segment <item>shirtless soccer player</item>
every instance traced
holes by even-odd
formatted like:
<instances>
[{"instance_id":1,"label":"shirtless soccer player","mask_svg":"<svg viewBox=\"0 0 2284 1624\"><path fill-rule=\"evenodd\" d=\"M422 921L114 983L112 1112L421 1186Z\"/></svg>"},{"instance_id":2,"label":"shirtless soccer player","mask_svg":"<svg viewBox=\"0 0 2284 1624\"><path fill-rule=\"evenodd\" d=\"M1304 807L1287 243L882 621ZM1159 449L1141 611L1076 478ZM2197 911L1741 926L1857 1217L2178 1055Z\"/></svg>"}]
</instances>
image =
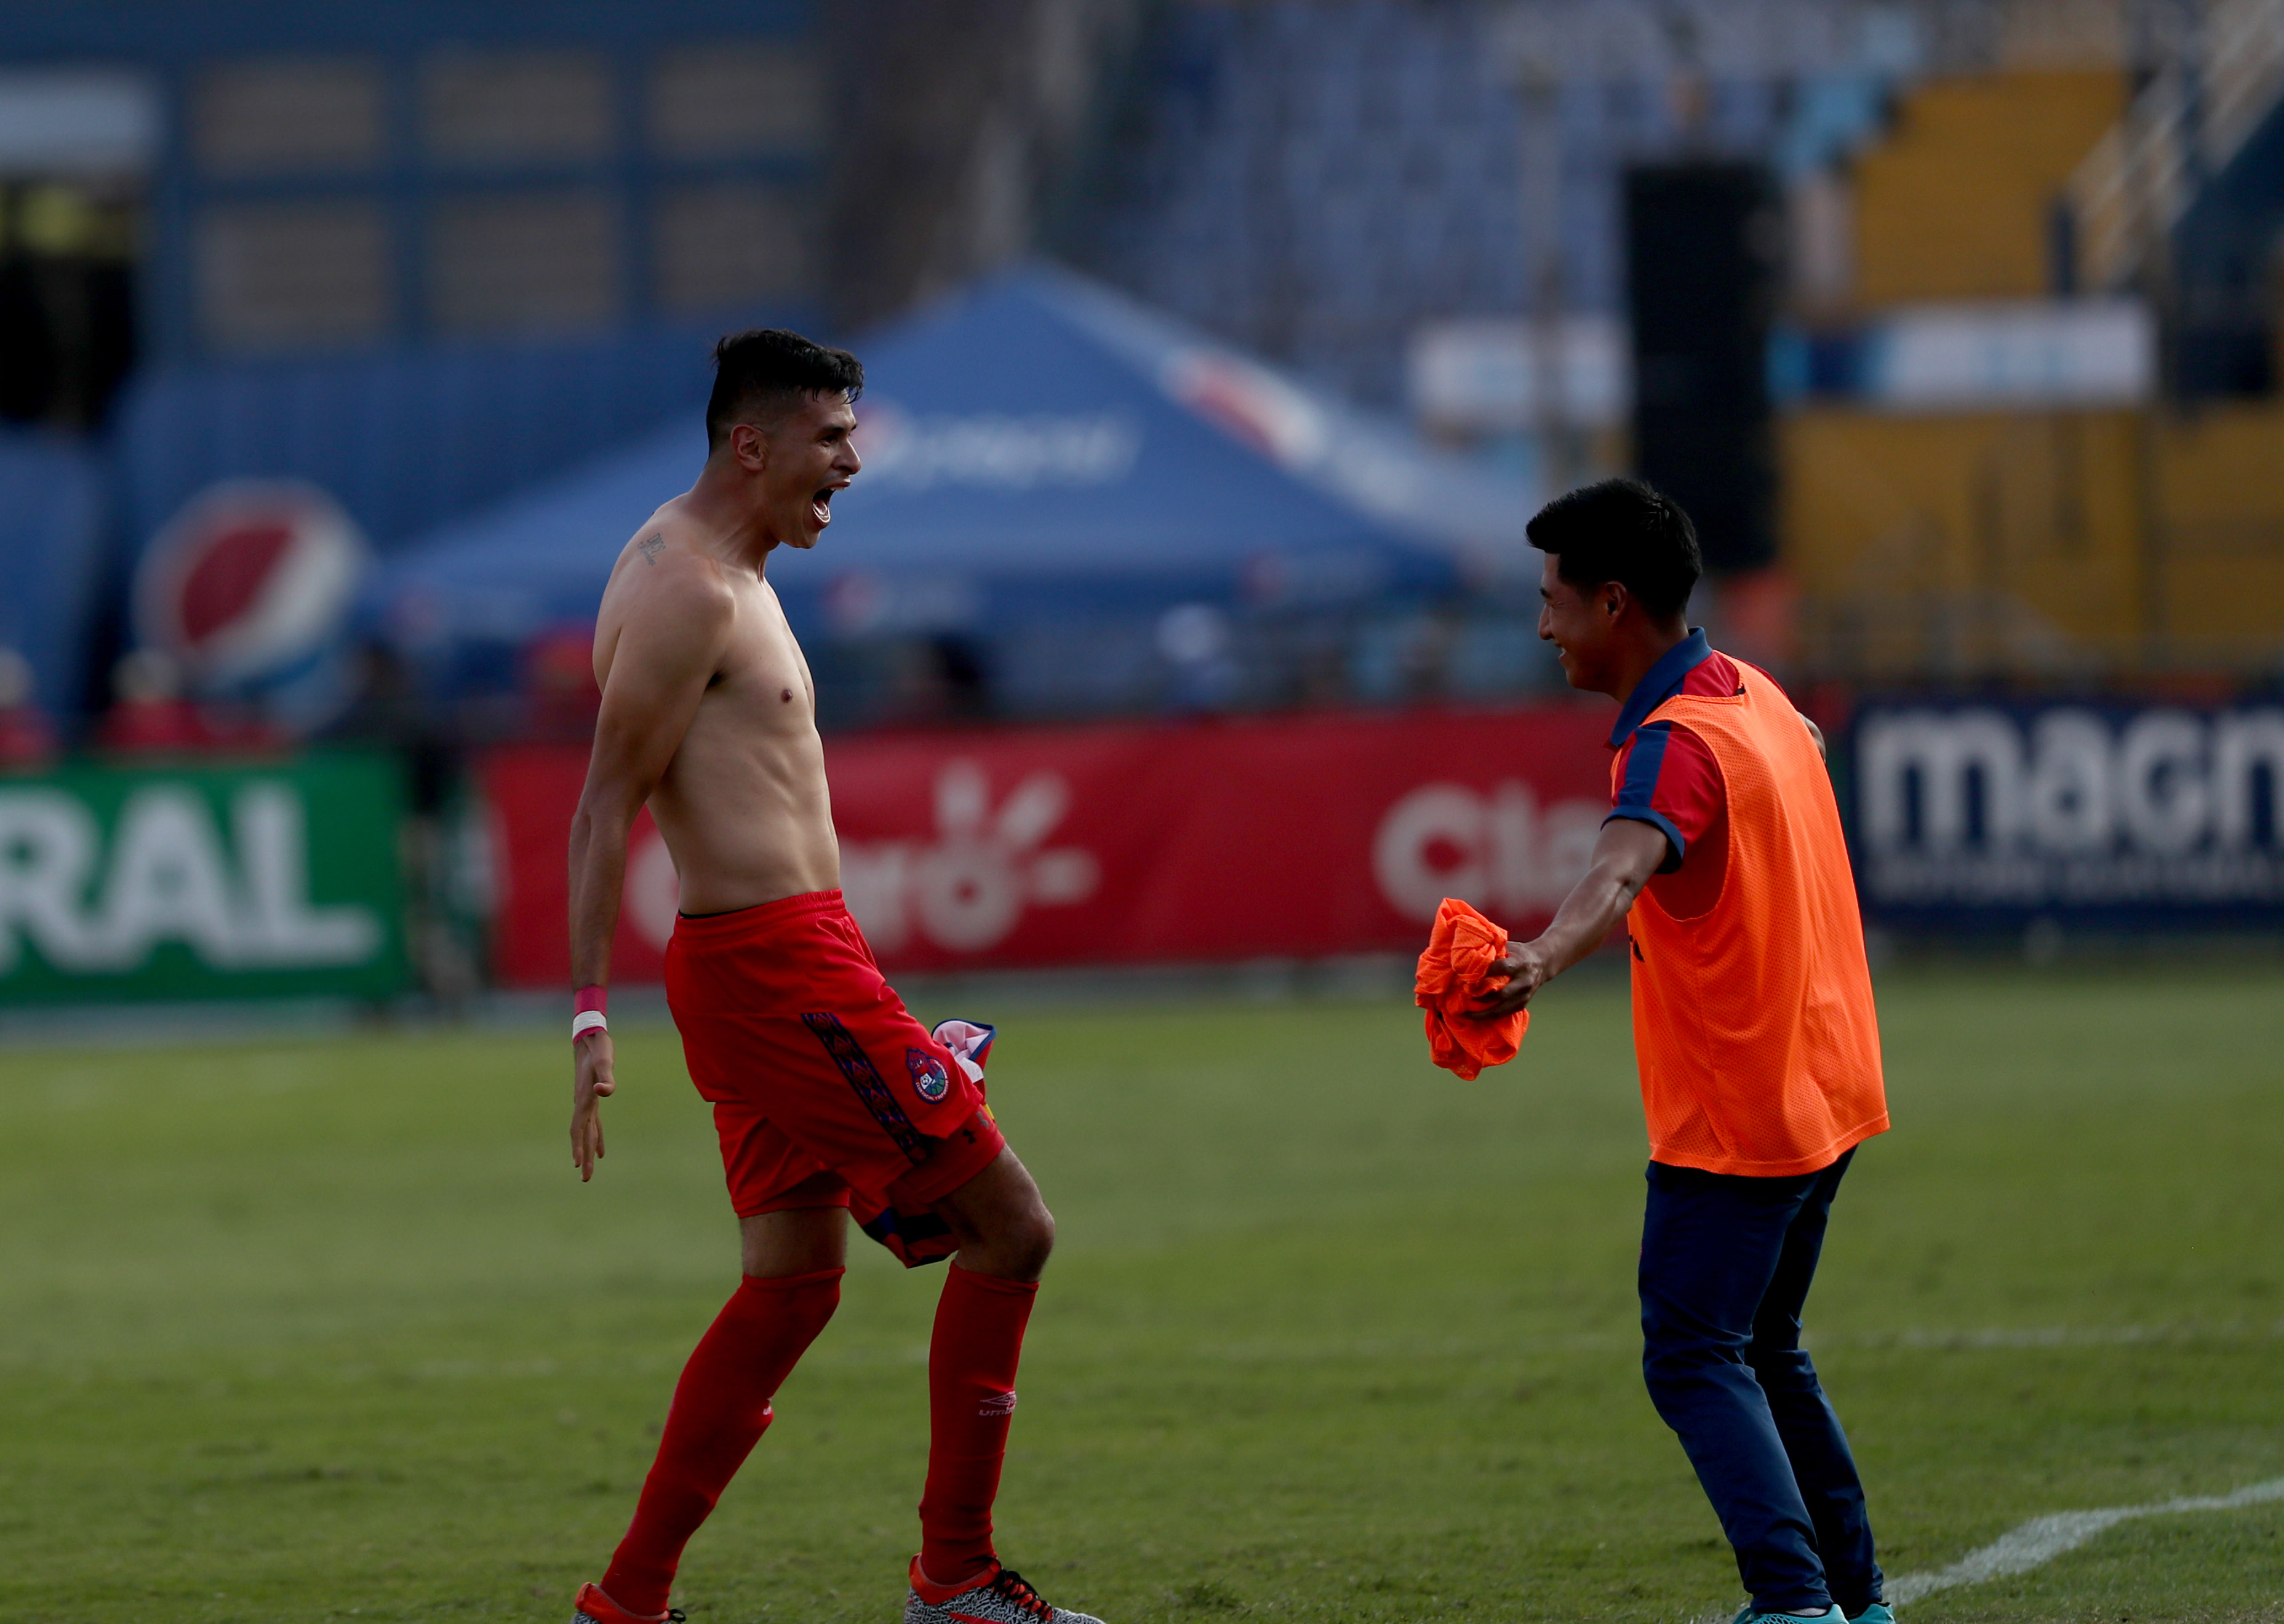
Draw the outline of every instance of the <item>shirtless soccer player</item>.
<instances>
[{"instance_id":1,"label":"shirtless soccer player","mask_svg":"<svg viewBox=\"0 0 2284 1624\"><path fill-rule=\"evenodd\" d=\"M1715 1506L1750 1597L1736 1624L1782 1620L1890 1624L1862 1489L1847 1440L1802 1342L1802 1316L1834 1196L1859 1143L1888 1128L1877 1025L1852 873L1819 734L1765 673L1712 649L1684 617L1701 563L1691 521L1670 498L1629 480L1573 490L1529 521L1529 536L1544 552L1540 636L1556 644L1569 684L1617 699L1611 810L1584 875L1546 929L1492 968L1512 978L1483 1012L1506 1014L1629 922L1635 1048L1652 1148L1639 1277L1647 1386Z\"/></svg>"},{"instance_id":2,"label":"shirtless soccer player","mask_svg":"<svg viewBox=\"0 0 2284 1624\"><path fill-rule=\"evenodd\" d=\"M667 991L693 1082L713 1108L741 1239L743 1279L687 1362L631 1523L600 1582L580 1591L573 1624L664 1620L681 1551L772 1419L771 1397L837 1307L850 1209L909 1266L954 1253L937 1310L929 1358L930 1450L905 1624L1097 1624L1049 1604L994 1555L992 1524L1021 1340L1055 1227L1031 1177L1001 1136L978 1088L989 1030L952 1022L931 1035L888 988L843 901L810 675L763 570L773 549L813 547L830 520L830 499L859 472L851 404L863 382L858 361L787 332L763 330L723 340L707 419L711 453L696 483L642 525L617 561L599 612L593 658L602 696L590 769L570 833L570 932L575 983L572 1154L583 1182L605 1152L599 1102L614 1092L614 1051L601 1008L631 825L647 801L678 872L682 909L667 956Z\"/></svg>"}]
</instances>

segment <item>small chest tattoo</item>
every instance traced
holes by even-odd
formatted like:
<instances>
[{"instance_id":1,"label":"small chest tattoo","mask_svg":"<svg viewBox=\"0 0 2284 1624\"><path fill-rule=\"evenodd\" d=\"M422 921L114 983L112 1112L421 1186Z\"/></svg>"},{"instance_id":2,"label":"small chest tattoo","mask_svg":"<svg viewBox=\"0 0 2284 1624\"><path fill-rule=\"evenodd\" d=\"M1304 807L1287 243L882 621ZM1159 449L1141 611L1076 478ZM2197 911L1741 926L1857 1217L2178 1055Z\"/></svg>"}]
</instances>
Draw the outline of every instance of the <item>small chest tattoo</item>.
<instances>
[{"instance_id":1,"label":"small chest tattoo","mask_svg":"<svg viewBox=\"0 0 2284 1624\"><path fill-rule=\"evenodd\" d=\"M645 558L646 564L654 566L657 558L663 550L665 543L661 533L654 533L637 543L637 549Z\"/></svg>"}]
</instances>

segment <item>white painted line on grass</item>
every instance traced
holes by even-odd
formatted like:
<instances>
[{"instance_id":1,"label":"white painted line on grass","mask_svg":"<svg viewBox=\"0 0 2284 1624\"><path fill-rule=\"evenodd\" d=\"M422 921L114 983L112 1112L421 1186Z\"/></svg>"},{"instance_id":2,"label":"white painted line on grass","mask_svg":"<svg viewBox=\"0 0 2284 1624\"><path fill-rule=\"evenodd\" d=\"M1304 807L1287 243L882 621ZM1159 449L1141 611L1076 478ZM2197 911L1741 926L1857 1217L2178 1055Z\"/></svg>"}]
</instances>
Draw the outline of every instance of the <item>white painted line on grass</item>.
<instances>
[{"instance_id":1,"label":"white painted line on grass","mask_svg":"<svg viewBox=\"0 0 2284 1624\"><path fill-rule=\"evenodd\" d=\"M2057 1513L2030 1520L1945 1568L1928 1573L1908 1574L1887 1581L1887 1593L1891 1603L1901 1605L1948 1589L2027 1572L2085 1543L2118 1523L2142 1518L2195 1511L2226 1511L2284 1499L2284 1477L2217 1496L2193 1496L2137 1506Z\"/></svg>"},{"instance_id":2,"label":"white painted line on grass","mask_svg":"<svg viewBox=\"0 0 2284 1624\"><path fill-rule=\"evenodd\" d=\"M2225 1511L2284 1500L2284 1477L2243 1487L2226 1495L2184 1497L2145 1505L2057 1513L2032 1519L1944 1569L1888 1578L1884 1595L1891 1605L1901 1606L1949 1589L2029 1572L2086 1542L2116 1524L2142 1518L2195 1511ZM1695 1624L1725 1624L1733 1615L1725 1611L1701 1615Z\"/></svg>"}]
</instances>

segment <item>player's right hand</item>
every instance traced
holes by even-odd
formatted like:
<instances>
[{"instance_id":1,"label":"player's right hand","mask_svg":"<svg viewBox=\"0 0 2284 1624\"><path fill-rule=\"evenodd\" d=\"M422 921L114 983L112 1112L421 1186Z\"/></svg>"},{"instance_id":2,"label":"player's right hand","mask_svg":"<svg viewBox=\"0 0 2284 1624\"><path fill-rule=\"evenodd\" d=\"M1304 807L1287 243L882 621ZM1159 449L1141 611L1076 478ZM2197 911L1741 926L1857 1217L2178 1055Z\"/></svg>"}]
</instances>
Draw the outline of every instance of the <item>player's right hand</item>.
<instances>
[{"instance_id":1,"label":"player's right hand","mask_svg":"<svg viewBox=\"0 0 2284 1624\"><path fill-rule=\"evenodd\" d=\"M575 1076L570 1134L574 1163L583 1183L591 1180L595 1164L605 1153L604 1136L599 1113L599 1101L614 1092L614 1054L611 1037L606 1030L596 1030L574 1041Z\"/></svg>"},{"instance_id":2,"label":"player's right hand","mask_svg":"<svg viewBox=\"0 0 2284 1624\"><path fill-rule=\"evenodd\" d=\"M1552 977L1552 966L1535 941L1513 943L1506 956L1486 967L1486 980L1506 978L1504 985L1488 989L1472 1011L1476 1019L1501 1019L1526 1009L1531 995Z\"/></svg>"}]
</instances>

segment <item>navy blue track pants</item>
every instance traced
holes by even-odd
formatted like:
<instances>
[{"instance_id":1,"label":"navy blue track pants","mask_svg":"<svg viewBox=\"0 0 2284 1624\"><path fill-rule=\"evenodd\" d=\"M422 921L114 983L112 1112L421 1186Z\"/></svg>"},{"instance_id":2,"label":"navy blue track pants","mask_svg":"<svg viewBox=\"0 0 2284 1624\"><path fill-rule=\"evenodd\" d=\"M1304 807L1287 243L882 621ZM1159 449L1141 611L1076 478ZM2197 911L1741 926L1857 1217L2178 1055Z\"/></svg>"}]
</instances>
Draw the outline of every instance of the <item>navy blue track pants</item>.
<instances>
[{"instance_id":1,"label":"navy blue track pants","mask_svg":"<svg viewBox=\"0 0 2284 1624\"><path fill-rule=\"evenodd\" d=\"M1651 1162L1639 1273L1646 1382L1657 1412L1677 1433L1735 1552L1744 1587L1762 1611L1817 1613L1836 1603L1851 1617L1882 1595L1860 1480L1844 1433L1800 1341L1802 1311L1817 1266L1831 1203L1853 1151L1819 1172L1779 1179L1729 1175Z\"/></svg>"}]
</instances>

